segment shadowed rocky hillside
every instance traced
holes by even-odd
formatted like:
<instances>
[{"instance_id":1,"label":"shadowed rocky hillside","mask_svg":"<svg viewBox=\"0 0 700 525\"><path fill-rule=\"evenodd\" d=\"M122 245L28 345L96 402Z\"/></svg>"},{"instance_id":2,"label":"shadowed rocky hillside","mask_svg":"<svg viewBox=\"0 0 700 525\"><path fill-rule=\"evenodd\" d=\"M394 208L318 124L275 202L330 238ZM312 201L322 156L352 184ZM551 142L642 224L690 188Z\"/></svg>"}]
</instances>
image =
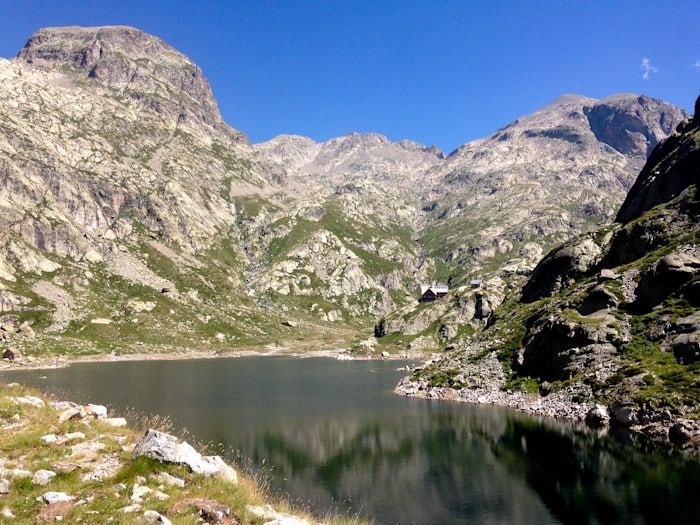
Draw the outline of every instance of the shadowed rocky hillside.
<instances>
[{"instance_id":1,"label":"shadowed rocky hillside","mask_svg":"<svg viewBox=\"0 0 700 525\"><path fill-rule=\"evenodd\" d=\"M586 413L587 420L594 426L614 425L668 437L672 442L700 444L700 313L700 243L698 184L700 177L700 97L693 116L654 149L611 224L577 237L549 252L535 267L519 295L513 294L496 311L489 326L472 340L417 373L401 387L406 392L429 391L431 386L450 387L465 391L483 389L492 392L503 389L524 390L541 394L536 403L544 407L550 399L596 406Z\"/></svg>"},{"instance_id":2,"label":"shadowed rocky hillside","mask_svg":"<svg viewBox=\"0 0 700 525\"><path fill-rule=\"evenodd\" d=\"M34 357L54 353L134 352L200 350L224 351L244 347L309 345L315 348L352 348L360 352L426 352L462 344L485 325L509 291L519 288L542 254L558 243L611 220L650 150L686 116L671 104L637 95L617 95L601 100L566 95L532 115L526 115L484 139L465 144L449 155L409 141L393 143L381 135L352 133L321 143L299 136L280 136L264 144L250 145L244 134L223 123L207 80L196 64L161 40L129 27L80 28L68 27L39 30L13 60L0 59L0 303L3 339L13 355ZM421 283L450 282L449 296L431 305L417 303ZM476 292L467 286L471 278L482 277L485 286Z\"/></svg>"}]
</instances>

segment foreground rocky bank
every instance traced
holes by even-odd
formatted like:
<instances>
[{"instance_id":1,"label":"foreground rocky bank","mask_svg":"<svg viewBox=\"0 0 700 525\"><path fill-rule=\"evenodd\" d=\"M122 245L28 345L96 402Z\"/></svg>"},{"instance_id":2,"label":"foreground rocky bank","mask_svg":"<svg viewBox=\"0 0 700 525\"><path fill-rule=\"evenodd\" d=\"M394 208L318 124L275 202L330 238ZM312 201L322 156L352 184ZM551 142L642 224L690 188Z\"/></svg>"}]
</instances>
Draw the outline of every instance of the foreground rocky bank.
<instances>
[{"instance_id":1,"label":"foreground rocky bank","mask_svg":"<svg viewBox=\"0 0 700 525\"><path fill-rule=\"evenodd\" d=\"M302 525L314 523L313 518L294 515L283 502L277 505L282 511L275 510L258 484L248 476L242 476L218 456L203 456L191 445L165 432L154 430L151 426L168 427L168 420L141 417L135 425L145 428L145 432L129 426L123 417L109 417L107 408L101 405L79 405L70 402L56 401L16 384L0 385L0 521L6 523L66 522L71 523L180 523Z\"/></svg>"},{"instance_id":2,"label":"foreground rocky bank","mask_svg":"<svg viewBox=\"0 0 700 525\"><path fill-rule=\"evenodd\" d=\"M464 344L452 348L402 381L396 390L400 394L504 405L537 414L584 421L592 427L612 427L643 433L695 451L700 447L700 203L698 188L700 176L700 101L698 97L694 116L681 123L673 134L654 149L618 213L615 224L579 236L547 254L534 269L519 294L511 294L495 312L487 327Z\"/></svg>"}]
</instances>

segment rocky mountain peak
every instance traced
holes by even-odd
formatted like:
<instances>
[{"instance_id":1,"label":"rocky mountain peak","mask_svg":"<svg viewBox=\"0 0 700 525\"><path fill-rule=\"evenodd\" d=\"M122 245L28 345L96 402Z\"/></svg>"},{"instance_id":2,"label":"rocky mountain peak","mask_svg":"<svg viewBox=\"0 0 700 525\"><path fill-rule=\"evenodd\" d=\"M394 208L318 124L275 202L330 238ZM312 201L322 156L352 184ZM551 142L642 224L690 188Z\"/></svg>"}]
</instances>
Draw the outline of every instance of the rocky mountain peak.
<instances>
[{"instance_id":1,"label":"rocky mountain peak","mask_svg":"<svg viewBox=\"0 0 700 525\"><path fill-rule=\"evenodd\" d=\"M180 124L202 124L228 133L233 139L242 140L244 136L224 125L210 86L199 67L187 57L159 38L128 26L86 27L45 27L32 35L17 56L18 60L37 69L55 71L66 74L79 82L89 80L140 102L144 108L152 110Z\"/></svg>"},{"instance_id":2,"label":"rocky mountain peak","mask_svg":"<svg viewBox=\"0 0 700 525\"><path fill-rule=\"evenodd\" d=\"M656 144L673 130L677 122L685 117L684 112L678 108L662 101L645 96L630 94L621 94L608 97L592 105L583 107L591 129L597 139L623 154L636 157L643 160L649 155ZM619 132L624 129L624 133Z\"/></svg>"}]
</instances>

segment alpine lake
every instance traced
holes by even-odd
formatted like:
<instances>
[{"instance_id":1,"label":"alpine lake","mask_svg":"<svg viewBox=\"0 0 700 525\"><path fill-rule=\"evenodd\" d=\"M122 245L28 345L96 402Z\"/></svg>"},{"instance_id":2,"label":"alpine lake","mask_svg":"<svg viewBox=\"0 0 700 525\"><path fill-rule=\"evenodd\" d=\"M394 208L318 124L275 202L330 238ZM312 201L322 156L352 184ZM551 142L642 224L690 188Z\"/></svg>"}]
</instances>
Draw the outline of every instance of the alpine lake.
<instances>
[{"instance_id":1,"label":"alpine lake","mask_svg":"<svg viewBox=\"0 0 700 525\"><path fill-rule=\"evenodd\" d=\"M77 363L65 368L0 372L0 383L20 382L74 402L105 404L114 416L137 413L167 417L174 423L172 432L194 444L209 443L210 450L266 479L274 492L320 516L337 513L362 516L380 524L412 524L697 523L700 512L700 460L689 460L665 448L627 436L601 436L578 426L539 418L496 407L404 398L391 393L404 372L398 370L402 361L339 361L329 358L265 357Z\"/></svg>"}]
</instances>

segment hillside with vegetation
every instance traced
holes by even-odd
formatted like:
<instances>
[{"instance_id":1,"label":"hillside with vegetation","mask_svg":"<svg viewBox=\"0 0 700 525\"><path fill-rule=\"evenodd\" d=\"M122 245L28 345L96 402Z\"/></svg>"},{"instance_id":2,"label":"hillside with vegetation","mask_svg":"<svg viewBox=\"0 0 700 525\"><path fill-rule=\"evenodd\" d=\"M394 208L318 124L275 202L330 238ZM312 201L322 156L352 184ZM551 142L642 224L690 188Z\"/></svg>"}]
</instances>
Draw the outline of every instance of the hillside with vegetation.
<instances>
[{"instance_id":1,"label":"hillside with vegetation","mask_svg":"<svg viewBox=\"0 0 700 525\"><path fill-rule=\"evenodd\" d=\"M700 243L698 187L700 169L700 97L695 116L680 124L675 132L654 149L611 224L576 237L549 252L533 270L519 294L511 294L495 312L488 326L466 345L442 356L404 381L399 389L407 394L460 397L477 402L490 402L489 392L503 392L503 404L529 403L527 410L587 419L591 425L620 427L664 437L679 445L700 445L700 294ZM507 401L505 391L533 393L526 403L519 393Z\"/></svg>"},{"instance_id":2,"label":"hillside with vegetation","mask_svg":"<svg viewBox=\"0 0 700 525\"><path fill-rule=\"evenodd\" d=\"M541 256L557 244L612 220L650 150L687 116L680 108L645 96L626 94L600 100L567 94L537 112L519 118L488 137L465 144L450 154L409 141L392 142L380 135L352 133L320 143L304 137L283 135L262 144L250 144L244 134L223 122L209 84L198 65L160 39L129 27L77 28L40 29L13 60L0 60L0 297L1 334L6 363L52 362L84 356L167 353L223 353L249 349L273 351L318 349L357 355L403 355L420 357L465 345L491 321L498 306L523 284ZM446 297L432 303L418 302L420 285L439 281L451 287ZM475 290L468 285L476 277L484 286Z\"/></svg>"}]
</instances>

